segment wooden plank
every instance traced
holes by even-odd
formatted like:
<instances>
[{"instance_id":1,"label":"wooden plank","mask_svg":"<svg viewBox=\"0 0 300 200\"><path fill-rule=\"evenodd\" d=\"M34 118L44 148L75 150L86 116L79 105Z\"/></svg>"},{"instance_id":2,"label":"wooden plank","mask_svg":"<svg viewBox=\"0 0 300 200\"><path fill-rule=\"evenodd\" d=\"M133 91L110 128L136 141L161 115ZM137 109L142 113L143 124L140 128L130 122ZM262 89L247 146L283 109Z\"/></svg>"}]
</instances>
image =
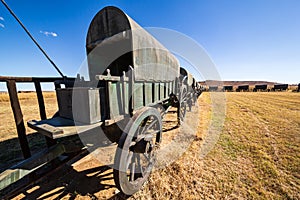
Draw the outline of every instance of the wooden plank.
<instances>
[{"instance_id":1,"label":"wooden plank","mask_svg":"<svg viewBox=\"0 0 300 200\"><path fill-rule=\"evenodd\" d=\"M34 81L36 92L37 97L39 106L40 116L41 120L43 120L47 119L45 107L43 95L41 88L41 85L39 81ZM56 141L50 138L45 136L46 143L48 147L52 146L57 143L56 142Z\"/></svg>"},{"instance_id":2,"label":"wooden plank","mask_svg":"<svg viewBox=\"0 0 300 200\"><path fill-rule=\"evenodd\" d=\"M48 138L53 138L53 135L63 134L65 132L62 129L58 128L55 127L48 124L38 124L38 122L32 121L28 121L27 123L29 127L35 129L33 130L37 130L40 133L44 135Z\"/></svg>"},{"instance_id":3,"label":"wooden plank","mask_svg":"<svg viewBox=\"0 0 300 200\"><path fill-rule=\"evenodd\" d=\"M152 95L153 95L152 92L152 83L145 83L144 88L145 86L145 95L144 93L145 97L145 104L146 106L152 103L153 102Z\"/></svg>"},{"instance_id":4,"label":"wooden plank","mask_svg":"<svg viewBox=\"0 0 300 200\"><path fill-rule=\"evenodd\" d=\"M88 155L88 151L87 150L83 150L78 154L73 157L72 156L74 155L64 156L59 156L56 162L52 162L50 166L46 164L33 172L35 173L28 176L23 177L22 179L15 183L8 186L4 189L0 191L0 195L2 199L12 199L24 192L26 193L27 190L31 188L35 185L39 185L42 181L48 180L49 176L58 172L62 172L62 174L67 173L68 169L67 165L68 166L71 166L72 163L74 163L82 158L87 155Z\"/></svg>"},{"instance_id":5,"label":"wooden plank","mask_svg":"<svg viewBox=\"0 0 300 200\"><path fill-rule=\"evenodd\" d=\"M121 104L121 98L120 100L121 95L118 95L117 88L120 85L117 83L108 82L108 92L110 96L109 101L110 115L110 119L113 119L120 115L122 113L119 111L123 110L120 108Z\"/></svg>"},{"instance_id":6,"label":"wooden plank","mask_svg":"<svg viewBox=\"0 0 300 200\"><path fill-rule=\"evenodd\" d=\"M125 111L124 114L126 115L130 113L129 110L130 110L129 107L129 84L128 82L124 82L124 93L123 91L124 95L124 107Z\"/></svg>"},{"instance_id":7,"label":"wooden plank","mask_svg":"<svg viewBox=\"0 0 300 200\"><path fill-rule=\"evenodd\" d=\"M13 111L16 127L17 129L18 137L22 152L25 159L31 157L31 154L29 146L26 135L26 130L24 124L23 116L20 105L17 93L16 84L17 83L13 80L9 80L8 82L7 80L7 87L10 99L11 105L11 107Z\"/></svg>"},{"instance_id":8,"label":"wooden plank","mask_svg":"<svg viewBox=\"0 0 300 200\"><path fill-rule=\"evenodd\" d=\"M116 93L118 100L119 114L124 115L125 113L124 111L123 113L124 107L123 100L122 89L122 85L124 85L120 82L116 82L118 83L115 83L116 87Z\"/></svg>"},{"instance_id":9,"label":"wooden plank","mask_svg":"<svg viewBox=\"0 0 300 200\"><path fill-rule=\"evenodd\" d=\"M113 81L117 81L117 82L121 81L121 79L125 80L123 81L127 81L130 79L127 77L120 78L122 77L116 76L112 76L100 75L96 75L96 80L100 80Z\"/></svg>"},{"instance_id":10,"label":"wooden plank","mask_svg":"<svg viewBox=\"0 0 300 200\"><path fill-rule=\"evenodd\" d=\"M155 87L154 86L155 98L154 104L155 103L159 102L160 98L160 90L159 92L160 88L160 83L154 83Z\"/></svg>"},{"instance_id":11,"label":"wooden plank","mask_svg":"<svg viewBox=\"0 0 300 200\"><path fill-rule=\"evenodd\" d=\"M125 72L123 72L123 76L121 78L121 82L122 90L121 88L122 98L122 108L123 114L124 114L128 113L126 112L127 110L126 103L124 103L128 100L125 98L126 91L127 92L125 83L124 79L125 75Z\"/></svg>"},{"instance_id":12,"label":"wooden plank","mask_svg":"<svg viewBox=\"0 0 300 200\"><path fill-rule=\"evenodd\" d=\"M32 172L38 168L49 162L65 152L65 147L61 144L57 144L59 145L54 146L51 148L45 150L18 164L0 174L0 190L4 189L5 188L11 184L19 180Z\"/></svg>"},{"instance_id":13,"label":"wooden plank","mask_svg":"<svg viewBox=\"0 0 300 200\"><path fill-rule=\"evenodd\" d=\"M164 88L164 83L159 83L159 92L160 100L162 100L166 97L164 97L165 93L164 90L165 86Z\"/></svg>"},{"instance_id":14,"label":"wooden plank","mask_svg":"<svg viewBox=\"0 0 300 200\"><path fill-rule=\"evenodd\" d=\"M100 122L93 124L86 124L78 122L75 124L73 120L68 119L60 117L54 117L54 118L38 121L33 120L28 122L27 123L29 127L39 132L44 135L53 139L56 139L65 137L78 134L79 133L88 132L94 130L98 128L100 129L100 127L103 123L104 122Z\"/></svg>"},{"instance_id":15,"label":"wooden plank","mask_svg":"<svg viewBox=\"0 0 300 200\"><path fill-rule=\"evenodd\" d=\"M114 118L109 120L105 120L105 126L109 126L122 120L126 118L127 117L129 117L129 115L121 115L114 117Z\"/></svg>"},{"instance_id":16,"label":"wooden plank","mask_svg":"<svg viewBox=\"0 0 300 200\"><path fill-rule=\"evenodd\" d=\"M57 80L70 80L68 81L73 80L74 82L75 78L69 78L53 77L20 77L4 76L0 76L0 82L14 81L17 82L32 82L36 81L43 82L53 82Z\"/></svg>"},{"instance_id":17,"label":"wooden plank","mask_svg":"<svg viewBox=\"0 0 300 200\"><path fill-rule=\"evenodd\" d=\"M140 108L143 107L143 83L135 83L133 89L134 89L133 93L134 109L135 110Z\"/></svg>"},{"instance_id":18,"label":"wooden plank","mask_svg":"<svg viewBox=\"0 0 300 200\"><path fill-rule=\"evenodd\" d=\"M47 118L45 109L44 100L41 88L41 85L39 81L35 81L34 84L35 84L36 92L37 97L39 106L40 116L41 120L43 120Z\"/></svg>"}]
</instances>

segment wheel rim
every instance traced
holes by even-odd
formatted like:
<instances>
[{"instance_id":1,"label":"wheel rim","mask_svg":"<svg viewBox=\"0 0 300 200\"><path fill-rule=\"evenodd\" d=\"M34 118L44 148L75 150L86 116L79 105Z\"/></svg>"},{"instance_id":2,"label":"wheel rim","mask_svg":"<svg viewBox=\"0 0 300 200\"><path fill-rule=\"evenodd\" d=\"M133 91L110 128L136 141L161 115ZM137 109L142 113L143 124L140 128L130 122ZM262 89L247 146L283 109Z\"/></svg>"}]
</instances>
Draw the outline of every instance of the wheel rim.
<instances>
[{"instance_id":1,"label":"wheel rim","mask_svg":"<svg viewBox=\"0 0 300 200\"><path fill-rule=\"evenodd\" d=\"M120 191L127 195L131 195L140 189L145 181L146 181L154 165L155 161L156 152L159 147L159 144L161 140L161 136L162 124L160 114L156 109L152 108L143 108L135 114L127 125L123 134L119 142L115 157L114 177L116 185Z\"/></svg>"}]
</instances>

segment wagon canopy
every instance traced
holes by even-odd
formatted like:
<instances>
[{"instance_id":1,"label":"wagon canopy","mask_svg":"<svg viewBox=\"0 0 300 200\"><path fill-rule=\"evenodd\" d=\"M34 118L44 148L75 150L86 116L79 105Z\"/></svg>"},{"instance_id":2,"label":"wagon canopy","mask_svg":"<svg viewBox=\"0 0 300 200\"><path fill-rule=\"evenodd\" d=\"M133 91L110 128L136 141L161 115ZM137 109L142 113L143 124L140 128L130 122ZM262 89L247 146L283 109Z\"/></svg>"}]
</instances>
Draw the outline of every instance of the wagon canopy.
<instances>
[{"instance_id":1,"label":"wagon canopy","mask_svg":"<svg viewBox=\"0 0 300 200\"><path fill-rule=\"evenodd\" d=\"M144 29L140 27L137 23L122 11L115 7L110 6L104 8L96 14L90 25L87 36L86 43L86 48L88 56L88 66L90 78L92 81L94 79L95 75L104 74L106 69L110 69L111 75L121 76L123 71L127 71L130 64L134 69L134 77L136 81L153 81L157 82L166 81L174 81L176 77L179 77L179 62L169 51Z\"/></svg>"},{"instance_id":2,"label":"wagon canopy","mask_svg":"<svg viewBox=\"0 0 300 200\"><path fill-rule=\"evenodd\" d=\"M182 78L185 76L187 77L187 81L186 79L188 85L191 86L192 86L195 79L193 78L192 74L187 71L187 70L182 67L180 67L180 74Z\"/></svg>"}]
</instances>

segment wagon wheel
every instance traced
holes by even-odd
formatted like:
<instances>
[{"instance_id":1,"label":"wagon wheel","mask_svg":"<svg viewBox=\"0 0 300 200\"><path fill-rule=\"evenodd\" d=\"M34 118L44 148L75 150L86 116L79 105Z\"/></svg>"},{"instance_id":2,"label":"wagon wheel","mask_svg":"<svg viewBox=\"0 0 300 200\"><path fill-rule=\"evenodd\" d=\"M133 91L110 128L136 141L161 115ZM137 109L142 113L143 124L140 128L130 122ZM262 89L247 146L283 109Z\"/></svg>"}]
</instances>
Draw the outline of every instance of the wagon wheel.
<instances>
[{"instance_id":1,"label":"wagon wheel","mask_svg":"<svg viewBox=\"0 0 300 200\"><path fill-rule=\"evenodd\" d=\"M159 144L161 140L162 127L162 123L160 114L157 110L153 108L145 107L133 115L133 116L127 125L119 141L115 156L114 167L114 180L117 187L120 191L127 195L131 195L139 190L147 179L154 165L156 153L159 147Z\"/></svg>"},{"instance_id":2,"label":"wagon wheel","mask_svg":"<svg viewBox=\"0 0 300 200\"><path fill-rule=\"evenodd\" d=\"M193 94L193 102L194 104L192 105L196 105L197 103L198 96L198 92L196 90Z\"/></svg>"},{"instance_id":3,"label":"wagon wheel","mask_svg":"<svg viewBox=\"0 0 300 200\"><path fill-rule=\"evenodd\" d=\"M191 93L190 92L187 96L187 104L189 108L190 113L191 112L193 104L193 94Z\"/></svg>"},{"instance_id":4,"label":"wagon wheel","mask_svg":"<svg viewBox=\"0 0 300 200\"><path fill-rule=\"evenodd\" d=\"M178 98L178 106L177 113L178 123L180 126L183 122L186 114L187 100L187 90L185 85L182 85L180 88L180 90Z\"/></svg>"}]
</instances>

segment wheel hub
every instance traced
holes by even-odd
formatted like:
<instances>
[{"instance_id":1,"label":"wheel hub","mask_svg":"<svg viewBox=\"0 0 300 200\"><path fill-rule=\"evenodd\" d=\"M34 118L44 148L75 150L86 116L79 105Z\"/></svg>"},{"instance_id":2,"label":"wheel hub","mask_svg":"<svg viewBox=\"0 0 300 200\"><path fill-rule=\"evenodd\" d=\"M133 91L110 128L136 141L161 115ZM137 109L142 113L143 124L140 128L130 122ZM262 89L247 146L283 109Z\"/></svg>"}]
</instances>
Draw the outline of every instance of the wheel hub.
<instances>
[{"instance_id":1,"label":"wheel hub","mask_svg":"<svg viewBox=\"0 0 300 200\"><path fill-rule=\"evenodd\" d=\"M135 153L150 153L152 151L153 147L152 141L147 141L144 139L143 139L139 141L129 149Z\"/></svg>"}]
</instances>

